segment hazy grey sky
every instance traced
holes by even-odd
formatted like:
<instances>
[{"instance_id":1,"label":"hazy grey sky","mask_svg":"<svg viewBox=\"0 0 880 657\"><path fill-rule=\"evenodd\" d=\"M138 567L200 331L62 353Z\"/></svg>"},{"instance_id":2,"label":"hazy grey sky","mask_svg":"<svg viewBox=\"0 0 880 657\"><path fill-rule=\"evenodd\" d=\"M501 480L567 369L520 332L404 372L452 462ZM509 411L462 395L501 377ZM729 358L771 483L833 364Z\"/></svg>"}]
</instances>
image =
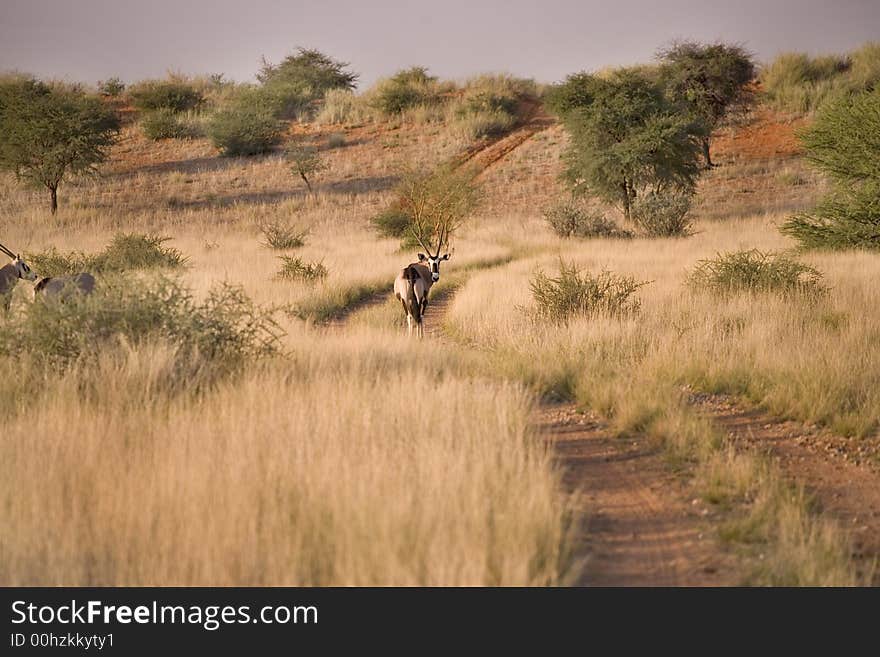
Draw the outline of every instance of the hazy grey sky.
<instances>
[{"instance_id":1,"label":"hazy grey sky","mask_svg":"<svg viewBox=\"0 0 880 657\"><path fill-rule=\"evenodd\" d=\"M236 80L251 80L263 55L275 62L298 46L313 47L346 61L361 74L363 86L402 67L419 64L444 77L460 78L477 72L506 72L550 82L575 71L650 60L657 47L675 38L742 42L764 61L781 51L835 52L848 50L867 40L880 39L880 0L578 0L435 0L428 2L396 0L213 0L0 0L0 68L90 82L116 75L127 81L159 76L170 70L193 74L221 72Z\"/></svg>"}]
</instances>

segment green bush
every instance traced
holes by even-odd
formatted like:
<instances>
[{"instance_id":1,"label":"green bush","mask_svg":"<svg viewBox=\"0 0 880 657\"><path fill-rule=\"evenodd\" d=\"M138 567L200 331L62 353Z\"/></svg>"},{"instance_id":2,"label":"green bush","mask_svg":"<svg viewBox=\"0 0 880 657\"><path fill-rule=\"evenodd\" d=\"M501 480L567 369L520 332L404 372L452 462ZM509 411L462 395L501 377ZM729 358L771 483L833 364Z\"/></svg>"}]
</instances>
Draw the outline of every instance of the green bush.
<instances>
[{"instance_id":1,"label":"green bush","mask_svg":"<svg viewBox=\"0 0 880 657\"><path fill-rule=\"evenodd\" d=\"M530 283L530 287L535 305L534 315L539 319L563 324L576 317L592 317L603 316L619 318L628 316L637 312L640 307L640 300L631 297L646 282L637 282L634 278L603 271L596 275L581 271L574 263L567 264L560 259L560 274L556 277L550 277L541 270L536 271Z\"/></svg>"},{"instance_id":2,"label":"green bush","mask_svg":"<svg viewBox=\"0 0 880 657\"><path fill-rule=\"evenodd\" d=\"M139 269L158 268L175 269L183 266L187 260L176 248L163 246L170 238L153 234L121 233L115 235L104 250L95 254L86 254L79 252L61 253L53 248L40 253L27 253L27 260L40 276L57 276L73 274L85 271L96 273L122 272Z\"/></svg>"},{"instance_id":3,"label":"green bush","mask_svg":"<svg viewBox=\"0 0 880 657\"><path fill-rule=\"evenodd\" d=\"M101 272L114 272L125 271L134 269L161 268L173 269L182 267L186 263L186 259L177 248L163 246L171 238L153 234L130 233L130 234L121 233L114 236L104 251L93 257L92 262L92 269Z\"/></svg>"},{"instance_id":4,"label":"green bush","mask_svg":"<svg viewBox=\"0 0 880 657\"><path fill-rule=\"evenodd\" d=\"M813 123L801 136L808 161L832 179L832 191L812 210L795 215L781 227L781 231L796 239L804 248L833 249L861 248L871 250L880 249L880 86L873 91L840 98L822 107Z\"/></svg>"},{"instance_id":5,"label":"green bush","mask_svg":"<svg viewBox=\"0 0 880 657\"><path fill-rule=\"evenodd\" d=\"M407 212L396 206L393 206L380 212L371 219L371 222L381 237L402 238L407 235L411 222L411 217Z\"/></svg>"},{"instance_id":6,"label":"green bush","mask_svg":"<svg viewBox=\"0 0 880 657\"><path fill-rule=\"evenodd\" d=\"M276 222L269 222L261 225L260 229L265 239L265 245L272 249L281 250L295 249L301 247L305 244L305 238L309 231L298 227Z\"/></svg>"},{"instance_id":7,"label":"green bush","mask_svg":"<svg viewBox=\"0 0 880 657\"><path fill-rule=\"evenodd\" d=\"M399 115L408 109L429 101L433 98L433 86L437 83L437 78L429 75L425 67L412 67L405 70L400 71L390 78L382 81L377 85L373 102L376 108L385 115Z\"/></svg>"},{"instance_id":8,"label":"green bush","mask_svg":"<svg viewBox=\"0 0 880 657\"><path fill-rule=\"evenodd\" d=\"M141 122L141 126L146 137L153 140L194 138L200 135L193 128L193 124L185 119L180 113L166 108L150 111L145 114Z\"/></svg>"},{"instance_id":9,"label":"green bush","mask_svg":"<svg viewBox=\"0 0 880 657\"><path fill-rule=\"evenodd\" d=\"M277 273L278 278L290 280L296 280L313 283L324 279L329 274L327 269L321 262L307 262L298 257L288 256L278 256L282 261L282 269Z\"/></svg>"},{"instance_id":10,"label":"green bush","mask_svg":"<svg viewBox=\"0 0 880 657\"><path fill-rule=\"evenodd\" d=\"M0 354L11 356L26 356L63 366L98 356L122 338L132 344L161 340L176 347L178 365L194 375L208 368L214 371L228 371L250 359L280 353L279 332L271 313L256 308L240 288L223 284L213 289L203 303L198 301L179 282L163 276L150 280L120 276L102 280L95 292L88 296L74 297L63 305L39 298L12 321L0 322Z\"/></svg>"},{"instance_id":11,"label":"green bush","mask_svg":"<svg viewBox=\"0 0 880 657\"><path fill-rule=\"evenodd\" d=\"M261 69L257 76L265 98L270 100L278 118L290 119L310 113L313 103L324 97L326 93L332 90L350 91L355 88L359 75L348 70L349 63L338 61L319 51L311 49L299 48L295 54L289 55L280 63L276 65L271 64L264 59Z\"/></svg>"},{"instance_id":12,"label":"green bush","mask_svg":"<svg viewBox=\"0 0 880 657\"><path fill-rule=\"evenodd\" d=\"M691 206L692 190L677 190L669 192L650 192L636 200L631 209L631 219L648 237L677 237L690 235L692 223L688 214Z\"/></svg>"},{"instance_id":13,"label":"green bush","mask_svg":"<svg viewBox=\"0 0 880 657\"><path fill-rule=\"evenodd\" d=\"M818 270L797 261L784 254L754 250L750 250L719 254L714 258L700 261L688 277L688 285L698 291L709 291L724 295L743 292L750 293L776 293L787 296L796 294L811 297L818 297L826 294L827 290L821 283L822 275Z\"/></svg>"},{"instance_id":14,"label":"green bush","mask_svg":"<svg viewBox=\"0 0 880 657\"><path fill-rule=\"evenodd\" d=\"M47 250L36 253L25 253L25 258L35 273L43 277L51 277L67 275L88 271L91 269L91 256L78 252L61 253L53 247Z\"/></svg>"},{"instance_id":15,"label":"green bush","mask_svg":"<svg viewBox=\"0 0 880 657\"><path fill-rule=\"evenodd\" d=\"M98 91L102 96L117 98L125 91L126 85L117 77L113 77L103 81L99 81L97 85Z\"/></svg>"},{"instance_id":16,"label":"green bush","mask_svg":"<svg viewBox=\"0 0 880 657\"><path fill-rule=\"evenodd\" d=\"M200 106L204 99L203 95L193 86L181 81L142 81L129 89L129 95L135 108L143 112L165 109L174 112L182 112L195 109Z\"/></svg>"},{"instance_id":17,"label":"green bush","mask_svg":"<svg viewBox=\"0 0 880 657\"><path fill-rule=\"evenodd\" d=\"M622 229L612 220L608 218L603 214L571 203L560 203L549 208L544 212L544 216L551 228L558 236L566 238L575 237L585 238L600 237L620 238L633 236L630 232Z\"/></svg>"},{"instance_id":18,"label":"green bush","mask_svg":"<svg viewBox=\"0 0 880 657\"><path fill-rule=\"evenodd\" d=\"M223 156L249 156L269 152L282 141L282 126L271 104L265 103L263 94L253 91L249 91L242 94L227 106L217 111L208 123L208 134Z\"/></svg>"},{"instance_id":19,"label":"green bush","mask_svg":"<svg viewBox=\"0 0 880 657\"><path fill-rule=\"evenodd\" d=\"M345 134L341 133L333 133L328 137L327 144L328 148L338 148L342 147L346 145L346 139Z\"/></svg>"}]
</instances>

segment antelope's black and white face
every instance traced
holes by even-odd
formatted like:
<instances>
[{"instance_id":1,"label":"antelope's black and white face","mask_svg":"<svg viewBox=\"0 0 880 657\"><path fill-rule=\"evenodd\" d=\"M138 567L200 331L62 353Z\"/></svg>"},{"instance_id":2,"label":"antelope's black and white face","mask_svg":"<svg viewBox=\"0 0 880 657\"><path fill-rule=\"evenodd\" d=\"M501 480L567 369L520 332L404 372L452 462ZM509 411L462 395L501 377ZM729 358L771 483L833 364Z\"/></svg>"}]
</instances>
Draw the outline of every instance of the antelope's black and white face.
<instances>
[{"instance_id":1,"label":"antelope's black and white face","mask_svg":"<svg viewBox=\"0 0 880 657\"><path fill-rule=\"evenodd\" d=\"M20 257L17 257L13 260L12 264L16 269L17 276L22 279L29 281L36 281L37 276L25 262Z\"/></svg>"},{"instance_id":2,"label":"antelope's black and white face","mask_svg":"<svg viewBox=\"0 0 880 657\"><path fill-rule=\"evenodd\" d=\"M428 267L431 273L432 279L433 282L437 282L440 277L439 269L441 260L442 261L450 259L450 254L445 254L442 256L427 256L422 253L418 253L419 262Z\"/></svg>"}]
</instances>

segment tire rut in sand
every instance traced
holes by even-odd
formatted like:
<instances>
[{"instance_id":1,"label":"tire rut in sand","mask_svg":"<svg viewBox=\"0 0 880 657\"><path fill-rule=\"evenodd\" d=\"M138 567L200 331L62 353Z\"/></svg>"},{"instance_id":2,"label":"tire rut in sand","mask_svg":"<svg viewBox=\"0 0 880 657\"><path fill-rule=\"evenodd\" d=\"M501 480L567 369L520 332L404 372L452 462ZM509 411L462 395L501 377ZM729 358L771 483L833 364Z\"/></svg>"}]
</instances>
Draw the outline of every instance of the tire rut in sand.
<instances>
[{"instance_id":1,"label":"tire rut in sand","mask_svg":"<svg viewBox=\"0 0 880 657\"><path fill-rule=\"evenodd\" d=\"M848 536L853 550L851 555L858 575L864 580L873 579L872 584L880 587L880 464L880 436L862 439L842 438L797 421L784 421L757 410L745 408L730 396L699 393L691 393L690 401L725 431L736 448L755 450L772 458L787 481L804 487L816 502L822 515L833 519Z\"/></svg>"},{"instance_id":2,"label":"tire rut in sand","mask_svg":"<svg viewBox=\"0 0 880 657\"><path fill-rule=\"evenodd\" d=\"M711 510L705 504L689 502L688 487L672 473L660 453L645 437L614 438L597 418L578 412L572 404L540 407L534 421L541 435L552 447L557 463L562 467L564 484L570 492L578 494L581 528L575 545L576 557L585 563L579 579L573 584L581 586L714 586L735 585L742 580L741 568L736 557L720 546Z\"/></svg>"}]
</instances>

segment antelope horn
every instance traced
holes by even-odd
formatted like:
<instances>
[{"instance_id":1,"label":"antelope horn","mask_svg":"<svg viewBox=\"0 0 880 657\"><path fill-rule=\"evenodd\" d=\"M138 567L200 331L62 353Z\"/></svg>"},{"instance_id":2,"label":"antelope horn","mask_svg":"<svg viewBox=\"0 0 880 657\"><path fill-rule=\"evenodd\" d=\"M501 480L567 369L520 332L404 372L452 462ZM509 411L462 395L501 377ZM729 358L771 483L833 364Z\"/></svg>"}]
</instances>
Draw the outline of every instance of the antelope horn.
<instances>
[{"instance_id":1,"label":"antelope horn","mask_svg":"<svg viewBox=\"0 0 880 657\"><path fill-rule=\"evenodd\" d=\"M17 258L17 255L15 254L6 247L4 245L0 244L0 250L1 250L7 255L14 260L15 259Z\"/></svg>"},{"instance_id":2,"label":"antelope horn","mask_svg":"<svg viewBox=\"0 0 880 657\"><path fill-rule=\"evenodd\" d=\"M446 227L445 224L441 224L439 234L438 245L436 251L436 257L439 257L442 249L445 237L445 231Z\"/></svg>"}]
</instances>

